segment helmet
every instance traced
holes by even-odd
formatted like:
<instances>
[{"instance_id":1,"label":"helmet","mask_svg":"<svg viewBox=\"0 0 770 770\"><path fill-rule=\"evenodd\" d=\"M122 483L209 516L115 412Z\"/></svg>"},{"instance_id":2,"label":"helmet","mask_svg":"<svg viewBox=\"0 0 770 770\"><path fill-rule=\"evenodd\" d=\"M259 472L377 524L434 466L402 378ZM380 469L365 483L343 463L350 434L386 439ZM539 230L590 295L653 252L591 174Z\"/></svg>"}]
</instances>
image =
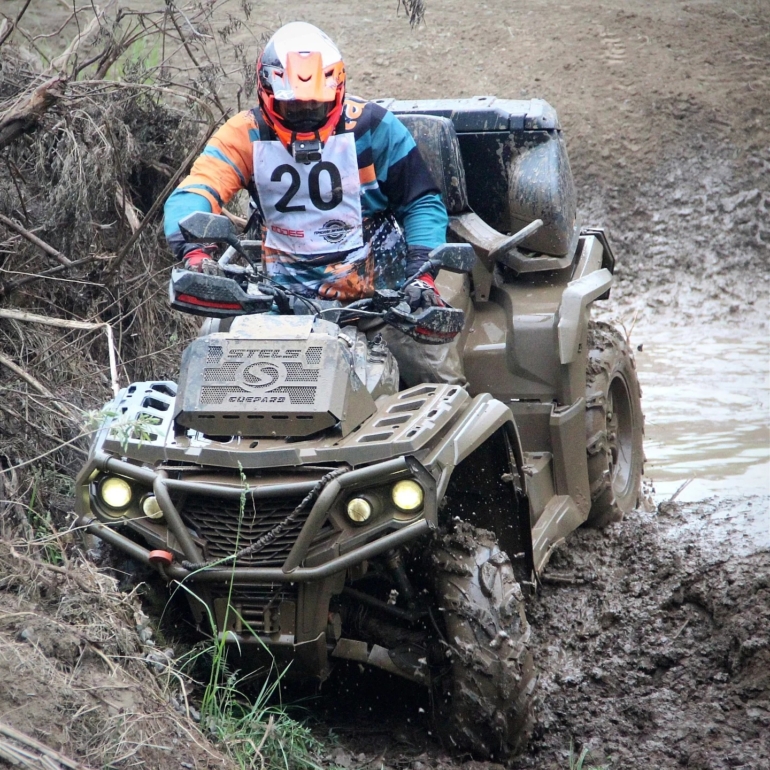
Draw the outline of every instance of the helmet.
<instances>
[{"instance_id":1,"label":"helmet","mask_svg":"<svg viewBox=\"0 0 770 770\"><path fill-rule=\"evenodd\" d=\"M331 136L342 114L346 77L341 53L329 37L315 26L304 22L292 22L281 27L269 40L257 62L258 100L264 118L286 147L296 138L315 138L316 133L324 143Z\"/></svg>"}]
</instances>

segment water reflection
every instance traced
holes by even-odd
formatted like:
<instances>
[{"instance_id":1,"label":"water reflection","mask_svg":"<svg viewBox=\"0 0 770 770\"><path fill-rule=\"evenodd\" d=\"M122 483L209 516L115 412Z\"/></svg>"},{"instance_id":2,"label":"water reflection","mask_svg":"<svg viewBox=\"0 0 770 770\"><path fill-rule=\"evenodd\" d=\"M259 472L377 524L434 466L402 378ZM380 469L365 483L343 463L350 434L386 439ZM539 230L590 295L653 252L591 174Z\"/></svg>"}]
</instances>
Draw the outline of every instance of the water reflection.
<instances>
[{"instance_id":1,"label":"water reflection","mask_svg":"<svg viewBox=\"0 0 770 770\"><path fill-rule=\"evenodd\" d=\"M701 500L711 495L729 493L770 495L770 340L758 334L736 334L732 328L665 329L648 322L633 331L633 344L643 343L643 350L636 355L646 417L646 474L653 479L658 499L668 499L686 480L692 480L680 493L678 500Z\"/></svg>"}]
</instances>

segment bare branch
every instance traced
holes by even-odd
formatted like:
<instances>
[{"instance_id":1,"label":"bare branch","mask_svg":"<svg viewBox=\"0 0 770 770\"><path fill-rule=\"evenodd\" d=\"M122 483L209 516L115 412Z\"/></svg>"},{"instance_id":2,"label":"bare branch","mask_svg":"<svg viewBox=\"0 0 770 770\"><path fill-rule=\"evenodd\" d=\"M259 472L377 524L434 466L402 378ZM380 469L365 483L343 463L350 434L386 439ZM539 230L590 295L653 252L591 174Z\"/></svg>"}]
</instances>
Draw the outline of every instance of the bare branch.
<instances>
[{"instance_id":1,"label":"bare branch","mask_svg":"<svg viewBox=\"0 0 770 770\"><path fill-rule=\"evenodd\" d=\"M100 257L94 256L90 256L82 259L73 261L68 265L62 265L54 267L36 274L30 275L16 281L10 282L0 287L0 296L5 296L9 295L20 288L41 279L57 276L64 271L96 261Z\"/></svg>"},{"instance_id":2,"label":"bare branch","mask_svg":"<svg viewBox=\"0 0 770 770\"><path fill-rule=\"evenodd\" d=\"M0 38L0 48L10 36L20 21L30 4L31 0L26 0L13 22L9 22L5 27Z\"/></svg>"},{"instance_id":3,"label":"bare branch","mask_svg":"<svg viewBox=\"0 0 770 770\"><path fill-rule=\"evenodd\" d=\"M37 379L7 357L0 353L0 363L19 376L42 395L46 396L50 401L58 407L63 415L77 422L78 418L70 408L61 402L41 383Z\"/></svg>"},{"instance_id":4,"label":"bare branch","mask_svg":"<svg viewBox=\"0 0 770 770\"><path fill-rule=\"evenodd\" d=\"M22 134L34 129L42 116L56 101L64 96L64 92L67 82L65 78L55 77L38 86L25 101L20 100L0 118L0 149L4 148Z\"/></svg>"},{"instance_id":5,"label":"bare branch","mask_svg":"<svg viewBox=\"0 0 770 770\"><path fill-rule=\"evenodd\" d=\"M4 215L0 214L0 223L13 230L42 250L59 261L63 266L72 266L72 261L41 239L20 225Z\"/></svg>"}]
</instances>

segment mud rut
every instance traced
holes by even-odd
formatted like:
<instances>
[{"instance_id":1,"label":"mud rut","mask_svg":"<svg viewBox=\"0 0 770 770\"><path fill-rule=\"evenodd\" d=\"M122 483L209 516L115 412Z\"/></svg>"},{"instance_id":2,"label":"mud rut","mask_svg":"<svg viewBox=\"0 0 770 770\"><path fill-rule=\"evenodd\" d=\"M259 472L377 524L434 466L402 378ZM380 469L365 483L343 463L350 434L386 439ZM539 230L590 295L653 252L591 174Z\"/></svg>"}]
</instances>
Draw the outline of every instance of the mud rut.
<instances>
[{"instance_id":1,"label":"mud rut","mask_svg":"<svg viewBox=\"0 0 770 770\"><path fill-rule=\"evenodd\" d=\"M564 128L585 222L609 226L619 258L618 282L609 312L631 327L637 320L668 327L681 337L703 337L716 319L736 333L767 330L770 140L770 6L763 0L681 2L522 0L516 3L428 0L427 25L411 33L381 0L303 2L268 0L259 3L255 34L298 17L319 24L337 40L348 59L351 92L370 97L424 98L489 94L517 98L544 97L557 108ZM541 590L529 607L543 700L528 754L513 763L513 768L566 768L570 741L590 747L595 765L611 761L611 768L770 768L770 554L722 528L709 535L714 514L768 516L768 497L748 498L736 489L736 495L699 503L662 503L602 532L580 530L555 554ZM312 710L321 734L332 728L340 738L328 759L342 767L443 768L491 768L495 765L448 758L429 733L429 701L423 690L381 675L352 668L329 686Z\"/></svg>"}]
</instances>

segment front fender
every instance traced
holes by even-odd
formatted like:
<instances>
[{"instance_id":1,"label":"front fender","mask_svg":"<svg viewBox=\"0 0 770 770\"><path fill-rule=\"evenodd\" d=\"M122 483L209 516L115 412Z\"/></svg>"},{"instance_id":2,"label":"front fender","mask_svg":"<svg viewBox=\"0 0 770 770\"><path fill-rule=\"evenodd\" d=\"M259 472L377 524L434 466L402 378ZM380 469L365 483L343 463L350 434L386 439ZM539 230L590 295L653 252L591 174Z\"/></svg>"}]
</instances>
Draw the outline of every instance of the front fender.
<instances>
[{"instance_id":1,"label":"front fender","mask_svg":"<svg viewBox=\"0 0 770 770\"><path fill-rule=\"evenodd\" d=\"M515 435L519 446L518 435L511 410L502 402L487 394L480 394L473 399L461 417L442 438L425 459L424 464L430 468L437 467L441 470L438 485L438 500L442 497L446 489L452 470L477 449L500 428L507 424Z\"/></svg>"}]
</instances>

